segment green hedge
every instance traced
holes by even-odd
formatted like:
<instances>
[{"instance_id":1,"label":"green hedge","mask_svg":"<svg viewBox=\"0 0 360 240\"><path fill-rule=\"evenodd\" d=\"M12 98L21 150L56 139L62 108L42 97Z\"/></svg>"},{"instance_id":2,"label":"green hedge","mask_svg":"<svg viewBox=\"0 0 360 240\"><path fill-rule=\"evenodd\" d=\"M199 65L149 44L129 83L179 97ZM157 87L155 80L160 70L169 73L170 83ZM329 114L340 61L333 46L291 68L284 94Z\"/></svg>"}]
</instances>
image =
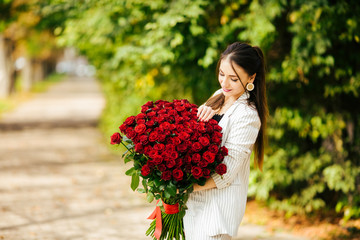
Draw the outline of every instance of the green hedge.
<instances>
[{"instance_id":1,"label":"green hedge","mask_svg":"<svg viewBox=\"0 0 360 240\"><path fill-rule=\"evenodd\" d=\"M107 96L108 104L102 126L106 135L110 135L124 118L139 111L139 106L149 100L186 98L198 104L202 103L218 86L215 69L217 59L228 44L237 41L245 41L261 47L265 51L268 68L268 98L270 109L269 130L269 144L267 149L263 173L253 169L250 178L249 194L257 199L265 200L273 207L284 210L289 214L298 213L315 213L319 211L336 211L346 219L360 217L360 110L360 69L359 24L360 6L357 1L299 0L236 1L184 0L171 1L159 0L153 1L139 0L99 1L91 0L81 6L81 12L75 6L48 0L53 6L52 12L47 9L47 16L55 15L62 9L67 9L69 14L66 23L57 32L59 45L74 45L95 65Z\"/></svg>"}]
</instances>

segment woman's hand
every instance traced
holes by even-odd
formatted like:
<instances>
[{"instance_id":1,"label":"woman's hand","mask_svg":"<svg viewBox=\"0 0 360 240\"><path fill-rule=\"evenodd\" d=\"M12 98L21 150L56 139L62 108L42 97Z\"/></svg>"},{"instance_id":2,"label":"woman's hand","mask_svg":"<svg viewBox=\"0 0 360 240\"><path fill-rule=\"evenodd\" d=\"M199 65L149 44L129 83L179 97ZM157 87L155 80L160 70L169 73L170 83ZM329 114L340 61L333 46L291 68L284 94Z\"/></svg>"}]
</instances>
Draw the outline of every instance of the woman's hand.
<instances>
[{"instance_id":1,"label":"woman's hand","mask_svg":"<svg viewBox=\"0 0 360 240\"><path fill-rule=\"evenodd\" d=\"M197 116L201 122L202 121L206 122L208 121L215 115L215 111L210 107L209 106L201 105L198 109Z\"/></svg>"}]
</instances>

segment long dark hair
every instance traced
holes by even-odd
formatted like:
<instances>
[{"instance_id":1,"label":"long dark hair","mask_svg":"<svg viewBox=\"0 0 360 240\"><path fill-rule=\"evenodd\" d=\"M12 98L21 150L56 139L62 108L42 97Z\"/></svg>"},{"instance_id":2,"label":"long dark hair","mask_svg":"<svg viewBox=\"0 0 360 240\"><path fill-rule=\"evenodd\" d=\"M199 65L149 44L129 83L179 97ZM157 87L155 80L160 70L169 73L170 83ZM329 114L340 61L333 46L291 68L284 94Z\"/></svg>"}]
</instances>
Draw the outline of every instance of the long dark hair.
<instances>
[{"instance_id":1,"label":"long dark hair","mask_svg":"<svg viewBox=\"0 0 360 240\"><path fill-rule=\"evenodd\" d=\"M250 94L250 96L247 103L251 106L255 106L261 122L261 126L254 146L255 158L255 167L257 166L261 171L262 169L264 157L264 148L266 141L266 125L268 114L268 110L266 94L265 73L265 59L262 50L257 46L251 46L246 43L236 42L231 44L230 44L222 54L218 62L216 71L218 77L221 60L229 57L232 68L239 80L240 78L234 69L233 62L243 68L248 75L251 76L256 73L254 82L255 88L253 91L248 91L243 84L244 89ZM219 109L224 105L225 97L223 93L211 97L206 101L206 105L212 107L214 110Z\"/></svg>"}]
</instances>

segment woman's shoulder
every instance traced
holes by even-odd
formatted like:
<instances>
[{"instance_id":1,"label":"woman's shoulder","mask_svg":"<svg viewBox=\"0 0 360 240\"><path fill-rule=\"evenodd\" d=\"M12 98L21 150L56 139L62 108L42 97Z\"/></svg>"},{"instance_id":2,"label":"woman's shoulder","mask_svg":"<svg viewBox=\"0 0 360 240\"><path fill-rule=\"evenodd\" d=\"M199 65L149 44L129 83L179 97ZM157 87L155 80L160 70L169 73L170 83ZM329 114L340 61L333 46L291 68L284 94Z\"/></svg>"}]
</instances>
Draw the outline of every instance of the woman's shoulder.
<instances>
[{"instance_id":1,"label":"woman's shoulder","mask_svg":"<svg viewBox=\"0 0 360 240\"><path fill-rule=\"evenodd\" d=\"M247 101L239 104L239 105L232 115L233 120L236 122L241 122L245 121L253 124L259 127L260 129L261 122L258 112L255 106L251 105L248 104Z\"/></svg>"}]
</instances>

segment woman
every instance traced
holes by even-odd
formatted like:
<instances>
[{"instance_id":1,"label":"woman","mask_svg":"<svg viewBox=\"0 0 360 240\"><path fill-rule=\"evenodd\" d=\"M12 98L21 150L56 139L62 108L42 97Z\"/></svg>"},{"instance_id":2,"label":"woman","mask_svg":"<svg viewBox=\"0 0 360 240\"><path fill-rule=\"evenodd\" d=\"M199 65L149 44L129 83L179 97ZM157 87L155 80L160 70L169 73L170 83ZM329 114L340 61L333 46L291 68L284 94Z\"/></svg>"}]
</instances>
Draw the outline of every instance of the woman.
<instances>
[{"instance_id":1,"label":"woman","mask_svg":"<svg viewBox=\"0 0 360 240\"><path fill-rule=\"evenodd\" d=\"M186 240L227 240L237 234L237 230L244 215L247 198L248 182L250 167L250 156L253 149L255 153L255 165L261 169L263 161L266 121L268 111L266 97L264 56L260 48L251 46L245 43L235 42L227 47L221 56L217 66L218 78L221 88L198 109L198 116L200 120L207 121L212 118L216 119L222 128L223 137L222 144L228 148L229 155L225 157L224 162L227 166L227 173L221 177L215 173L206 182L204 186L195 185L187 203L188 209L184 218L184 224Z\"/></svg>"}]
</instances>

